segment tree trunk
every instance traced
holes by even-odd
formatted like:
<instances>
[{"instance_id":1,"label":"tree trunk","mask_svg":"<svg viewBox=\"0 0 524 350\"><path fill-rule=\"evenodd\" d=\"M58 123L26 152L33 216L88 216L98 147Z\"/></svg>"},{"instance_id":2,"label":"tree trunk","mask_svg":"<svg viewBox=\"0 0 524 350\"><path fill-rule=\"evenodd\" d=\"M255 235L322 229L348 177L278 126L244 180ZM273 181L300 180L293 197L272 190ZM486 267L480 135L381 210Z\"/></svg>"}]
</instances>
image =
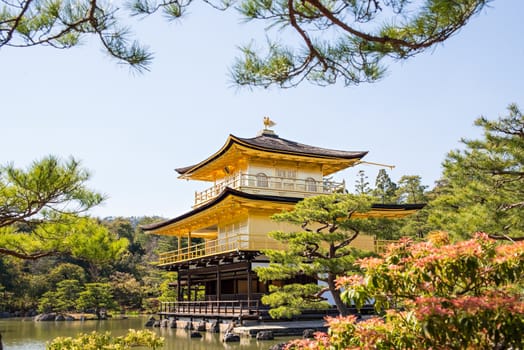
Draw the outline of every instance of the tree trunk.
<instances>
[{"instance_id":1,"label":"tree trunk","mask_svg":"<svg viewBox=\"0 0 524 350\"><path fill-rule=\"evenodd\" d=\"M349 314L349 310L345 304L341 299L340 294L340 290L336 288L336 275L330 271L327 275L327 281L328 287L333 297L336 306L341 316L345 316ZM329 259L334 259L336 255L337 248L335 247L334 243L330 243L328 255Z\"/></svg>"},{"instance_id":2,"label":"tree trunk","mask_svg":"<svg viewBox=\"0 0 524 350\"><path fill-rule=\"evenodd\" d=\"M340 290L336 288L336 285L335 280L336 276L332 273L328 273L328 277L327 281L329 289L333 297L336 306L341 316L346 316L350 313L348 308L342 300L340 296Z\"/></svg>"},{"instance_id":3,"label":"tree trunk","mask_svg":"<svg viewBox=\"0 0 524 350\"><path fill-rule=\"evenodd\" d=\"M96 264L92 263L91 262L88 266L88 272L92 280L92 281L97 282L99 281L99 268Z\"/></svg>"}]
</instances>

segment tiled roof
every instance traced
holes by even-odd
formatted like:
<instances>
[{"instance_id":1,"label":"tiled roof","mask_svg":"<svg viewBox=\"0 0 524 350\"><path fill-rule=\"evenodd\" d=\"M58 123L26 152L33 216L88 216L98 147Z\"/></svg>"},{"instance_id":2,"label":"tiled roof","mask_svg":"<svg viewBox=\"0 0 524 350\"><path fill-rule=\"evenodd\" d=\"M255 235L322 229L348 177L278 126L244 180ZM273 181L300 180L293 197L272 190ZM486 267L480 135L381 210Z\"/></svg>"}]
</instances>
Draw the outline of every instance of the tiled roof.
<instances>
[{"instance_id":1,"label":"tiled roof","mask_svg":"<svg viewBox=\"0 0 524 350\"><path fill-rule=\"evenodd\" d=\"M232 144L237 143L252 148L270 152L288 154L292 154L309 157L333 158L344 159L360 159L368 153L367 151L348 151L329 149L308 145L281 138L274 134L265 132L258 136L253 138L242 138L230 135L222 150L209 158L205 161L189 166L175 169L179 174L183 174L212 160L218 157L230 148Z\"/></svg>"},{"instance_id":2,"label":"tiled roof","mask_svg":"<svg viewBox=\"0 0 524 350\"><path fill-rule=\"evenodd\" d=\"M237 138L240 140L252 146L273 151L287 152L312 156L331 157L348 159L361 158L367 154L367 152L357 151L348 151L329 149L312 146L281 138L275 135L267 134L263 134L253 138Z\"/></svg>"}]
</instances>

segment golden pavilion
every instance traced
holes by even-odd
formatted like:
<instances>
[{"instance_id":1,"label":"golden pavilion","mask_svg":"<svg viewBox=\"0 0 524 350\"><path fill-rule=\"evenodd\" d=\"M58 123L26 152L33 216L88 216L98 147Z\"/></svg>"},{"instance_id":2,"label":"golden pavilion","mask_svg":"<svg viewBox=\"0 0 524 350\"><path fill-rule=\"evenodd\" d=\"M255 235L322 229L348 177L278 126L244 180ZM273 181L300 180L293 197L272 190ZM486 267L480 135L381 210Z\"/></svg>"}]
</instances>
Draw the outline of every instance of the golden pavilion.
<instances>
[{"instance_id":1,"label":"golden pavilion","mask_svg":"<svg viewBox=\"0 0 524 350\"><path fill-rule=\"evenodd\" d=\"M282 245L268 236L268 232L278 230L298 230L289 224L273 222L270 218L275 213L292 209L297 202L307 197L346 191L344 182L332 182L329 176L337 172L360 163L367 152L328 149L307 145L281 138L270 128L273 124L268 118L264 120L265 127L255 138L242 138L230 135L223 146L212 155L196 164L176 169L181 179L207 181L211 184L205 191L196 192L192 210L174 218L142 227L147 233L178 237L178 250L160 254L159 267L172 271L177 271L177 302L162 304L161 315L173 317L259 318L262 307L260 297L268 291L268 284L258 280L254 267L268 265L268 260L260 251L266 249L285 249ZM402 217L421 209L421 205L381 205L373 205L367 216ZM373 236L361 234L352 243L354 247L370 250L377 250L383 242L376 240Z\"/></svg>"}]
</instances>

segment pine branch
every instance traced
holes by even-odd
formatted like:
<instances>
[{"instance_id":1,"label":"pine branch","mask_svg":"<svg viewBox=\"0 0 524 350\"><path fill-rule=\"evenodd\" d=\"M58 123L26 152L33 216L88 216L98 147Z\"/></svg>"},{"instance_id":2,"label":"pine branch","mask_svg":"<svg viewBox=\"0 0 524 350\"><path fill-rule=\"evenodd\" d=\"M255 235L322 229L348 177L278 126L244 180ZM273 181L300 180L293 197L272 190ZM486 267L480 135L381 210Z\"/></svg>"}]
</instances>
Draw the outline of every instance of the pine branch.
<instances>
[{"instance_id":1,"label":"pine branch","mask_svg":"<svg viewBox=\"0 0 524 350\"><path fill-rule=\"evenodd\" d=\"M495 240L506 240L512 242L524 241L524 237L511 237L505 234L488 234L488 237Z\"/></svg>"},{"instance_id":2,"label":"pine branch","mask_svg":"<svg viewBox=\"0 0 524 350\"><path fill-rule=\"evenodd\" d=\"M325 287L322 289L314 295L315 298L320 299L324 293L329 292L329 288L327 287Z\"/></svg>"},{"instance_id":3,"label":"pine branch","mask_svg":"<svg viewBox=\"0 0 524 350\"><path fill-rule=\"evenodd\" d=\"M524 206L524 202L517 202L519 203L515 203L504 205L502 208L502 210L508 210L516 208L523 208Z\"/></svg>"},{"instance_id":4,"label":"pine branch","mask_svg":"<svg viewBox=\"0 0 524 350\"><path fill-rule=\"evenodd\" d=\"M335 246L335 251L336 251L347 246L348 245L354 240L356 239L360 232L358 230L354 229L353 228L354 233L351 237L347 239L342 242L337 246Z\"/></svg>"},{"instance_id":5,"label":"pine branch","mask_svg":"<svg viewBox=\"0 0 524 350\"><path fill-rule=\"evenodd\" d=\"M301 227L304 231L308 232L312 232L312 230L306 226L310 223L307 221L306 221L302 223Z\"/></svg>"},{"instance_id":6,"label":"pine branch","mask_svg":"<svg viewBox=\"0 0 524 350\"><path fill-rule=\"evenodd\" d=\"M27 254L29 253L24 253L0 247L0 256L4 255L11 256L21 259L26 260L36 260L44 257L51 256L57 256L63 254L59 252L54 250L45 252L38 252Z\"/></svg>"}]
</instances>

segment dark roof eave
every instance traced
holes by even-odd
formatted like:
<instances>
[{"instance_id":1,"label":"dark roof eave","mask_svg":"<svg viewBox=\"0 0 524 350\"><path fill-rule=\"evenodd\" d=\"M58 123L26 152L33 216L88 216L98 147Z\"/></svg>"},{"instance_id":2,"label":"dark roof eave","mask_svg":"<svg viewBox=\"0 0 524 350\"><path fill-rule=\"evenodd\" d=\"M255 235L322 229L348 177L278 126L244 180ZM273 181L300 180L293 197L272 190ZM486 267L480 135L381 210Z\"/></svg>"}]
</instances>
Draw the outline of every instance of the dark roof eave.
<instances>
[{"instance_id":1,"label":"dark roof eave","mask_svg":"<svg viewBox=\"0 0 524 350\"><path fill-rule=\"evenodd\" d=\"M304 199L303 198L291 197L287 197L268 195L253 194L240 191L227 187L226 187L224 191L218 196L209 202L197 208L177 217L156 223L139 226L145 231L152 231L169 225L192 216L205 210L221 202L231 195L246 199L271 201L284 203L295 204ZM398 210L404 210L408 211L413 210L419 210L425 207L426 204L372 204L371 209Z\"/></svg>"},{"instance_id":2,"label":"dark roof eave","mask_svg":"<svg viewBox=\"0 0 524 350\"><path fill-rule=\"evenodd\" d=\"M140 226L145 231L152 231L172 224L201 212L221 202L231 195L247 199L272 201L295 204L299 202L303 198L291 197L287 197L267 195L252 194L232 189L233 188L226 187L224 191L218 196L209 202L197 208L177 217L156 223Z\"/></svg>"},{"instance_id":3,"label":"dark roof eave","mask_svg":"<svg viewBox=\"0 0 524 350\"><path fill-rule=\"evenodd\" d=\"M317 157L328 159L360 159L367 155L368 151L344 151L328 149L306 145L274 136L258 136L254 138L240 138L233 135L229 135L228 139L219 152L199 163L188 166L174 169L182 176L192 170L196 170L205 164L218 158L226 152L235 143L256 149L284 154L290 154L308 157Z\"/></svg>"},{"instance_id":4,"label":"dark roof eave","mask_svg":"<svg viewBox=\"0 0 524 350\"><path fill-rule=\"evenodd\" d=\"M425 207L427 205L424 203L415 203L413 204L372 204L371 209L377 209L396 210L419 210Z\"/></svg>"}]
</instances>

